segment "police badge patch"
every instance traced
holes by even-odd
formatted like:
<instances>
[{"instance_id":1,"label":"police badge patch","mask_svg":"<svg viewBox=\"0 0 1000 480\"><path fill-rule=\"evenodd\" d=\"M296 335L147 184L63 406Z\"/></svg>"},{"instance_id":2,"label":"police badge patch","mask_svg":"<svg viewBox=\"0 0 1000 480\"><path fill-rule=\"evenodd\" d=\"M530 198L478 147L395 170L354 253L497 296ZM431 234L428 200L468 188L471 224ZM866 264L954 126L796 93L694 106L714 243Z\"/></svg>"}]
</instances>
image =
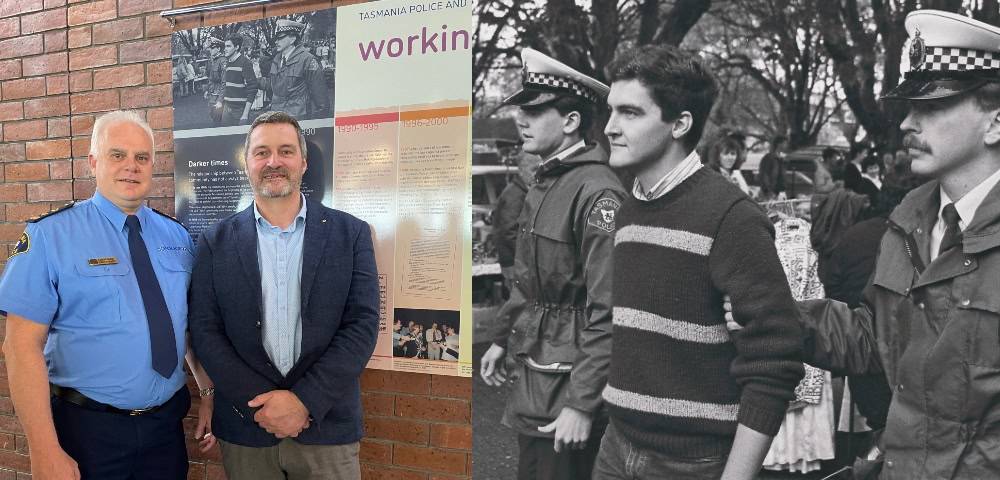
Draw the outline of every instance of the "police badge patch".
<instances>
[{"instance_id":1,"label":"police badge patch","mask_svg":"<svg viewBox=\"0 0 1000 480\"><path fill-rule=\"evenodd\" d=\"M594 205L588 217L588 223L594 226L602 229L610 233L615 230L615 219L616 213L620 206L619 202L611 198L604 197L598 200Z\"/></svg>"},{"instance_id":2,"label":"police badge patch","mask_svg":"<svg viewBox=\"0 0 1000 480\"><path fill-rule=\"evenodd\" d=\"M30 245L30 239L29 235L25 232L23 232L17 244L13 248L11 254L8 258L8 260L14 256L24 253L28 252Z\"/></svg>"}]
</instances>

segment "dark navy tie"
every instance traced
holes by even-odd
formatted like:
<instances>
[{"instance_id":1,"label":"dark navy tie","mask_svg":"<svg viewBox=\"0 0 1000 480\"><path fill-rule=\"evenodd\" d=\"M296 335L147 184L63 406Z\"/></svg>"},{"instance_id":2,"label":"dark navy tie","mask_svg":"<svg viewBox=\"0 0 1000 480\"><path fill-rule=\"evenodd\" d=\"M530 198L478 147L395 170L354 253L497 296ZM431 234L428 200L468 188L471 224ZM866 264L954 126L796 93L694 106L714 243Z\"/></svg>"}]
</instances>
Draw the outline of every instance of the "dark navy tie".
<instances>
[{"instance_id":1,"label":"dark navy tie","mask_svg":"<svg viewBox=\"0 0 1000 480\"><path fill-rule=\"evenodd\" d=\"M962 233L959 227L959 222L960 218L953 202L944 207L942 211L942 216L947 227L940 245L938 254L940 255L955 246L961 245L962 241Z\"/></svg>"},{"instance_id":2,"label":"dark navy tie","mask_svg":"<svg viewBox=\"0 0 1000 480\"><path fill-rule=\"evenodd\" d=\"M128 243L134 271L140 291L147 318L149 329L153 369L165 378L171 377L178 363L174 331L170 315L159 284L151 263L145 243L141 236L141 228L137 216L131 214L125 219L129 230L128 235Z\"/></svg>"}]
</instances>

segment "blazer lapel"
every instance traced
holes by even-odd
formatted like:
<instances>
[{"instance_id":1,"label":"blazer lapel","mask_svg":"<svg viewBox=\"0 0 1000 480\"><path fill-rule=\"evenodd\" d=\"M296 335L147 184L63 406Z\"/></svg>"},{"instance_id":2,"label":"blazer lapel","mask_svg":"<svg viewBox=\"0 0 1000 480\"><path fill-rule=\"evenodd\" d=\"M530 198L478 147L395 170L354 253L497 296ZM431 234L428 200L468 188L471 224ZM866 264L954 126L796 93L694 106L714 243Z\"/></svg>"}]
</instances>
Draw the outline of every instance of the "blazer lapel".
<instances>
[{"instance_id":1,"label":"blazer lapel","mask_svg":"<svg viewBox=\"0 0 1000 480\"><path fill-rule=\"evenodd\" d=\"M263 313L260 270L257 255L257 234L252 204L248 208L241 212L237 220L233 225L237 246L238 256L244 272L249 283L252 287L250 289L254 296L255 303L258 307L259 312Z\"/></svg>"},{"instance_id":2,"label":"blazer lapel","mask_svg":"<svg viewBox=\"0 0 1000 480\"><path fill-rule=\"evenodd\" d=\"M304 325L312 320L307 314L308 301L317 271L320 269L326 243L329 236L328 231L332 224L326 220L326 209L322 209L320 204L307 200L308 204L306 217L303 247L303 259L301 285L301 311Z\"/></svg>"}]
</instances>

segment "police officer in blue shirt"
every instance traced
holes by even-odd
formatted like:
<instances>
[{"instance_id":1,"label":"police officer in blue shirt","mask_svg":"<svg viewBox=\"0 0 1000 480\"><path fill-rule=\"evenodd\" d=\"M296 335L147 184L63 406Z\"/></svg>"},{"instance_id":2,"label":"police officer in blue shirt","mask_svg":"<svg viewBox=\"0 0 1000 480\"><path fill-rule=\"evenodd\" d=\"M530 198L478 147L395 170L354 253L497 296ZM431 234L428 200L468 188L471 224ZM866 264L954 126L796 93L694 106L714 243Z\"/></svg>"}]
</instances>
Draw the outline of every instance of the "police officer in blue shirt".
<instances>
[{"instance_id":1,"label":"police officer in blue shirt","mask_svg":"<svg viewBox=\"0 0 1000 480\"><path fill-rule=\"evenodd\" d=\"M193 258L193 244L187 231L178 222L143 205L152 183L153 142L151 129L136 112L117 111L101 116L94 125L88 164L96 177L97 191L91 199L61 208L29 223L9 259L0 281L0 309L8 314L5 347L12 401L28 438L34 479L179 480L186 478L188 464L182 422L191 404L181 359L185 354L203 394L197 434L205 451L215 443L211 434L201 435L209 427L213 405L211 383L186 345L188 289Z\"/></svg>"}]
</instances>

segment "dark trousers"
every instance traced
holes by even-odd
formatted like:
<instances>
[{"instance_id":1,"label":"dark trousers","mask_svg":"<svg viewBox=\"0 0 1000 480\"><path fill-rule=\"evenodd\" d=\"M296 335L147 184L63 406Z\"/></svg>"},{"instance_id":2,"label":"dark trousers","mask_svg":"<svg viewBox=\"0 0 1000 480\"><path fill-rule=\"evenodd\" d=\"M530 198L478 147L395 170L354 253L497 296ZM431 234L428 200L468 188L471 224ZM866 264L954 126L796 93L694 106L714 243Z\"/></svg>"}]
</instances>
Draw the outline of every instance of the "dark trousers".
<instances>
[{"instance_id":1,"label":"dark trousers","mask_svg":"<svg viewBox=\"0 0 1000 480\"><path fill-rule=\"evenodd\" d=\"M604 427L592 429L586 448L579 450L568 450L564 449L558 453L554 451L554 439L550 438L534 437L522 434L518 434L519 450L518 480L585 480L590 479L591 475L604 432Z\"/></svg>"},{"instance_id":2,"label":"dark trousers","mask_svg":"<svg viewBox=\"0 0 1000 480\"><path fill-rule=\"evenodd\" d=\"M725 468L727 457L685 458L672 456L639 447L626 439L612 423L604 437L593 474L593 480L716 480L720 478Z\"/></svg>"},{"instance_id":3,"label":"dark trousers","mask_svg":"<svg viewBox=\"0 0 1000 480\"><path fill-rule=\"evenodd\" d=\"M78 463L82 480L186 480L188 466L182 420L190 408L191 400L187 388L183 387L157 411L134 416L93 410L70 403L58 397L51 397L53 418L60 446Z\"/></svg>"}]
</instances>

